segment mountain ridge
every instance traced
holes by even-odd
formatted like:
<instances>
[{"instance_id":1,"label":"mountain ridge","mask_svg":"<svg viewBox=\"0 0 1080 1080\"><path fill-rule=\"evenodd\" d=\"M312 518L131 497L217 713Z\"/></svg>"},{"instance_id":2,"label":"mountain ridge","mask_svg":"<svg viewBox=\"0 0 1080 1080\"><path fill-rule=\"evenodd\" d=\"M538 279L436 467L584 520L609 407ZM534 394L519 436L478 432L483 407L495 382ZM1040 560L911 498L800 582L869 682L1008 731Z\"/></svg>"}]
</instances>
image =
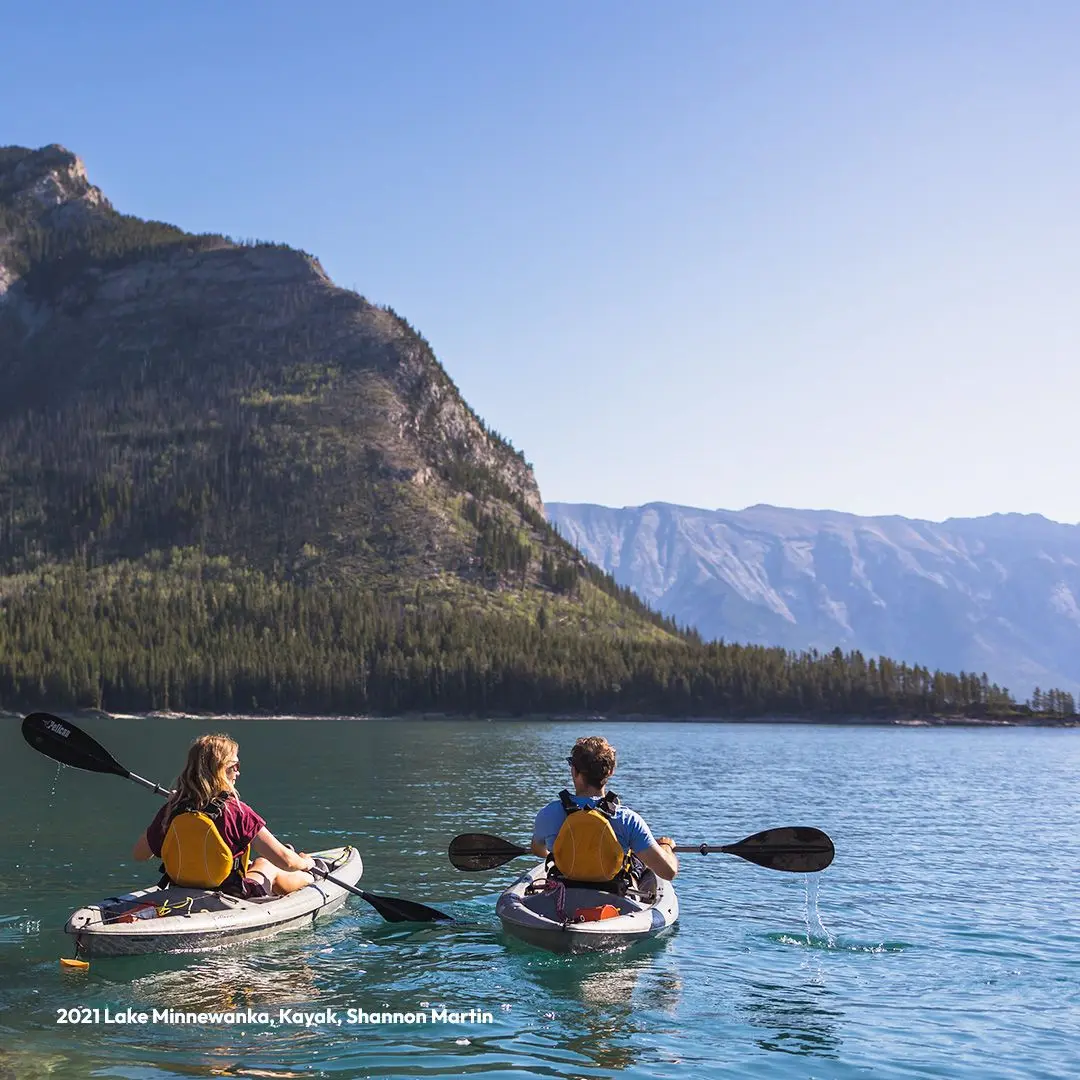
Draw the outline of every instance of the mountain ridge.
<instances>
[{"instance_id":1,"label":"mountain ridge","mask_svg":"<svg viewBox=\"0 0 1080 1080\"><path fill-rule=\"evenodd\" d=\"M759 504L739 511L702 509L658 502L617 509L591 504L547 503L548 518L574 546L657 609L708 637L801 649L853 648L949 670L985 670L998 682L1026 695L1037 685L1079 686L1080 666L1072 658L1080 653L1080 526L1057 522L1038 514L998 514L933 522L899 515L864 516L840 511L802 510Z\"/></svg>"},{"instance_id":2,"label":"mountain ridge","mask_svg":"<svg viewBox=\"0 0 1080 1080\"><path fill-rule=\"evenodd\" d=\"M521 550L531 546L534 580L540 552L560 546L543 521L540 491L525 457L483 423L463 400L424 338L395 313L333 284L313 256L275 244L246 244L119 215L72 152L54 144L37 151L17 147L0 150L0 382L6 391L0 417L7 420L8 482L37 504L0 531L0 556L26 566L14 549L32 547L44 533L52 553L67 557L84 548L94 560L131 555L155 537L130 542L144 524L131 511L130 488L143 485L141 514L170 546L204 545L212 554L229 548L227 515L245 515L255 536L269 536L291 507L297 531L282 553L253 552L254 564L269 567L282 554L291 567L330 573L361 571L396 555L384 545L371 560L358 557L382 532L377 517L409 539L420 576L446 571L469 576L485 521L522 531ZM55 491L58 476L71 492L80 482L96 490L79 501L99 504L75 529L68 528L65 495ZM43 476L54 488L42 498L12 475L36 467L35 456L44 457ZM256 492L251 477L265 480L269 468L277 470L272 513L264 512L265 483ZM148 471L166 481L168 501L146 485ZM471 523L462 516L462 499L484 504ZM181 444L157 437L156 427L184 433ZM63 423L83 437L76 456ZM355 490L358 477L383 492ZM317 496L337 486L338 502Z\"/></svg>"}]
</instances>

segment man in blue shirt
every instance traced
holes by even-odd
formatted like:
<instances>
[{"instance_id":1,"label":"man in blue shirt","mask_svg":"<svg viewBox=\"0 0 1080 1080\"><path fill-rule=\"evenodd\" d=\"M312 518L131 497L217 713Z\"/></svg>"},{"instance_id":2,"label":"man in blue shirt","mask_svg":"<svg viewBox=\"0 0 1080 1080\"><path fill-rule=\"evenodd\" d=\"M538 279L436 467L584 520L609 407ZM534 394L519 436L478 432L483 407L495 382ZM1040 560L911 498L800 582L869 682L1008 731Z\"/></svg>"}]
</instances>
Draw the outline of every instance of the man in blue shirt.
<instances>
[{"instance_id":1,"label":"man in blue shirt","mask_svg":"<svg viewBox=\"0 0 1080 1080\"><path fill-rule=\"evenodd\" d=\"M616 751L604 738L597 736L578 739L567 761L570 767L574 791L572 801L584 809L597 808L606 794L606 785L615 771ZM638 813L620 805L614 810L610 823L617 839L625 852L635 854L644 865L665 880L672 880L678 872L678 861L673 849L676 841L668 837L654 838L649 826ZM536 816L531 847L532 853L545 859L555 846L555 840L568 815L561 801L556 799L544 807Z\"/></svg>"}]
</instances>

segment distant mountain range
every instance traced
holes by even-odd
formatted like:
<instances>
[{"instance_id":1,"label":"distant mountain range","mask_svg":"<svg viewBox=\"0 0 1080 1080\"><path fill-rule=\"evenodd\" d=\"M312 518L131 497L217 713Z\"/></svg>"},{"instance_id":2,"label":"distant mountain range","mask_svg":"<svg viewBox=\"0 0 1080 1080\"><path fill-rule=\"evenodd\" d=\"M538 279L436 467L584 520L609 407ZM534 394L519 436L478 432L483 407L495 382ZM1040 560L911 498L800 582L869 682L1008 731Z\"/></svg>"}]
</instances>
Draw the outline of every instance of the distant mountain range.
<instances>
[{"instance_id":1,"label":"distant mountain range","mask_svg":"<svg viewBox=\"0 0 1080 1080\"><path fill-rule=\"evenodd\" d=\"M1080 680L1080 526L1056 523L1039 515L1002 514L937 523L895 516L875 517L757 505L740 511L699 509L663 503L617 509L587 504L547 503L548 520L587 557L658 610L698 630L704 637L805 649L858 649L868 656L884 655L945 670L984 673L1022 700L1037 686L1055 686L1076 693Z\"/></svg>"}]
</instances>

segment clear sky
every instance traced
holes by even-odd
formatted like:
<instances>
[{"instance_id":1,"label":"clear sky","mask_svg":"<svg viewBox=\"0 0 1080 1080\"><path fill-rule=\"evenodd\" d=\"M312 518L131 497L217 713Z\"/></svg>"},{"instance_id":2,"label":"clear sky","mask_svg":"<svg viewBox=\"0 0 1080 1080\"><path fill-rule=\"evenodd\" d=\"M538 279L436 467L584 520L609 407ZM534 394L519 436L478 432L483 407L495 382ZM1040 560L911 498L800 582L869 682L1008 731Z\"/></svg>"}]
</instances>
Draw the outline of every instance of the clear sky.
<instances>
[{"instance_id":1,"label":"clear sky","mask_svg":"<svg viewBox=\"0 0 1080 1080\"><path fill-rule=\"evenodd\" d=\"M533 462L545 500L630 505L656 500L730 509L759 503L936 518L1015 510L1080 521L1080 5L1071 0L741 0L599 0L269 3L79 3L3 4L4 63L0 66L0 144L66 144L120 210L198 230L286 242L316 254L334 280L398 311L424 334L471 406Z\"/></svg>"}]
</instances>

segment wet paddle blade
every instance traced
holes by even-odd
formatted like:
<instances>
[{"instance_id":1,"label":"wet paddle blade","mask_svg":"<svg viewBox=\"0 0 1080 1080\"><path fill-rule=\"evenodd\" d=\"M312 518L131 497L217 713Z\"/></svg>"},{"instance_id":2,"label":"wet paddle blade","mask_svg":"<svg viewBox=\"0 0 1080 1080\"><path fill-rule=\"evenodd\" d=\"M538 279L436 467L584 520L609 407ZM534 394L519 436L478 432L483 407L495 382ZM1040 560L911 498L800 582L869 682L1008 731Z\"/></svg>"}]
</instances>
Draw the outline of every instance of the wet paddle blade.
<instances>
[{"instance_id":1,"label":"wet paddle blade","mask_svg":"<svg viewBox=\"0 0 1080 1080\"><path fill-rule=\"evenodd\" d=\"M127 778L131 775L96 741L70 722L44 712L35 712L25 717L21 728L24 739L37 751L65 765L90 771L117 775Z\"/></svg>"},{"instance_id":2,"label":"wet paddle blade","mask_svg":"<svg viewBox=\"0 0 1080 1080\"><path fill-rule=\"evenodd\" d=\"M811 873L823 870L833 862L835 852L833 843L827 834L817 829L808 827L784 827L763 831L732 845L726 845L720 849L725 853L731 854L770 869L799 873Z\"/></svg>"},{"instance_id":3,"label":"wet paddle blade","mask_svg":"<svg viewBox=\"0 0 1080 1080\"><path fill-rule=\"evenodd\" d=\"M362 891L360 895L368 903L388 922L448 922L453 921L451 916L434 909L418 903L397 898L378 896Z\"/></svg>"},{"instance_id":4,"label":"wet paddle blade","mask_svg":"<svg viewBox=\"0 0 1080 1080\"><path fill-rule=\"evenodd\" d=\"M511 860L527 853L526 849L495 836L479 833L466 833L454 837L450 843L448 852L451 863L459 870L468 871L481 871L495 868Z\"/></svg>"},{"instance_id":5,"label":"wet paddle blade","mask_svg":"<svg viewBox=\"0 0 1080 1080\"><path fill-rule=\"evenodd\" d=\"M324 879L359 897L372 906L388 922L426 922L453 921L452 917L437 910L418 903L398 898L377 896L339 879L317 866L311 870L314 876Z\"/></svg>"}]
</instances>

